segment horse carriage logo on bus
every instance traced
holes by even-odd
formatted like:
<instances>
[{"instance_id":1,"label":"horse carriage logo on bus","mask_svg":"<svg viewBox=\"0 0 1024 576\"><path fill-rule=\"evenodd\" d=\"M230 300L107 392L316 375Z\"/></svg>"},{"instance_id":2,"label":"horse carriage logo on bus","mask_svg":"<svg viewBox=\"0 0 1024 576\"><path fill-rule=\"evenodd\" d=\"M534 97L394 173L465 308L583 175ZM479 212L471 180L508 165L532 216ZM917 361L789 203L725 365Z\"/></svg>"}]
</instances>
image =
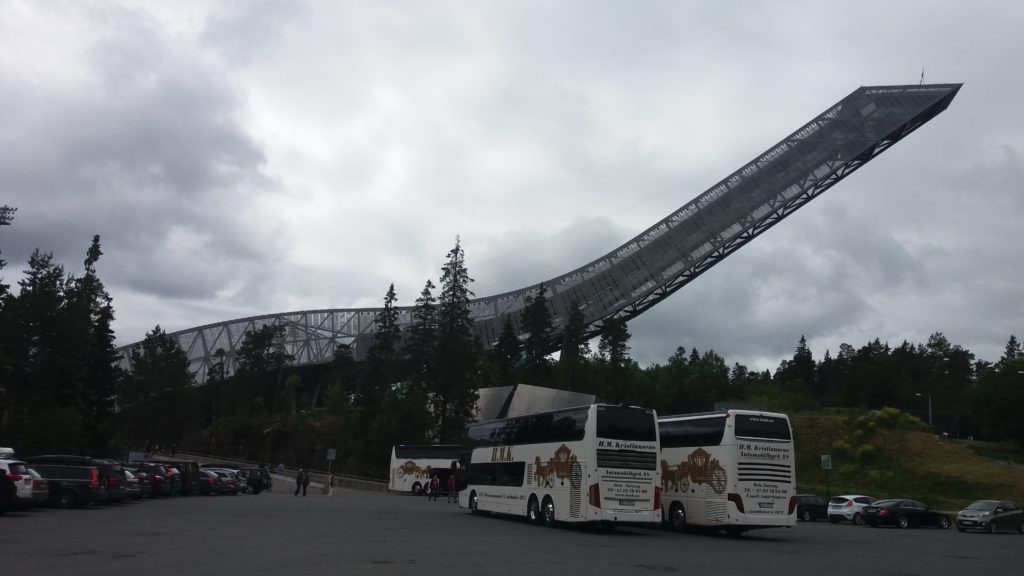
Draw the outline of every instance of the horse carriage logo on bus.
<instances>
[{"instance_id":1,"label":"horse carriage logo on bus","mask_svg":"<svg viewBox=\"0 0 1024 576\"><path fill-rule=\"evenodd\" d=\"M432 470L431 466L421 467L411 460L410 460L395 468L394 474L396 478L400 479L407 475L411 476L417 480L431 477Z\"/></svg>"},{"instance_id":2,"label":"horse carriage logo on bus","mask_svg":"<svg viewBox=\"0 0 1024 576\"><path fill-rule=\"evenodd\" d=\"M582 481L582 468L576 457L566 445L562 444L559 448L555 450L554 455L546 462L542 462L539 456L535 458L533 477L536 484L541 487L552 487L556 478L560 480L562 484L568 479L573 488L578 489Z\"/></svg>"},{"instance_id":3,"label":"horse carriage logo on bus","mask_svg":"<svg viewBox=\"0 0 1024 576\"><path fill-rule=\"evenodd\" d=\"M666 460L661 460L662 488L667 492L688 492L691 482L697 485L709 485L716 493L721 494L725 491L727 479L726 472L717 459L711 457L709 453L702 448L698 449L688 455L686 460L677 465L669 465Z\"/></svg>"}]
</instances>

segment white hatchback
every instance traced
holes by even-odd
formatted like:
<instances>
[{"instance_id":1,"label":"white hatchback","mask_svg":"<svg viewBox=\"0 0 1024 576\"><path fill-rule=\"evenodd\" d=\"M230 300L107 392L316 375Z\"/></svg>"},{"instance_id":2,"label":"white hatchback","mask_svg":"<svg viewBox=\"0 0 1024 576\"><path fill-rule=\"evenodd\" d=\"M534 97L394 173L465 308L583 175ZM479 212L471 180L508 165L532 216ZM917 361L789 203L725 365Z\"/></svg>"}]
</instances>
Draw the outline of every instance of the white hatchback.
<instances>
[{"instance_id":1,"label":"white hatchback","mask_svg":"<svg viewBox=\"0 0 1024 576\"><path fill-rule=\"evenodd\" d=\"M844 520L856 524L860 525L864 524L861 513L863 508L875 502L875 498L862 495L842 495L833 497L829 500L828 511L828 517L830 522L837 523Z\"/></svg>"}]
</instances>

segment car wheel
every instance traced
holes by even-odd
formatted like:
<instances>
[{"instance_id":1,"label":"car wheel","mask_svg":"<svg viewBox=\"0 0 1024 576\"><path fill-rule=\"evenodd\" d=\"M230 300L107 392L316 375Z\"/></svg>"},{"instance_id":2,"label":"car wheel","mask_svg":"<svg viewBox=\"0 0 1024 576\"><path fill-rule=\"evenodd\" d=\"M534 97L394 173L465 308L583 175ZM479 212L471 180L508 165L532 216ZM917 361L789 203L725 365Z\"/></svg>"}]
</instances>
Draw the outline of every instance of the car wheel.
<instances>
[{"instance_id":1,"label":"car wheel","mask_svg":"<svg viewBox=\"0 0 1024 576\"><path fill-rule=\"evenodd\" d=\"M905 516L899 516L898 521L898 527L901 528L908 528L910 524L909 519Z\"/></svg>"},{"instance_id":2,"label":"car wheel","mask_svg":"<svg viewBox=\"0 0 1024 576\"><path fill-rule=\"evenodd\" d=\"M531 496L528 503L527 516L528 521L532 524L541 525L542 521L539 504L536 496Z\"/></svg>"},{"instance_id":3,"label":"car wheel","mask_svg":"<svg viewBox=\"0 0 1024 576\"><path fill-rule=\"evenodd\" d=\"M805 510L800 513L800 519L805 522L809 522L813 519L810 511L809 510Z\"/></svg>"},{"instance_id":4,"label":"car wheel","mask_svg":"<svg viewBox=\"0 0 1024 576\"><path fill-rule=\"evenodd\" d=\"M991 521L989 524L989 533L995 534L999 531L998 525L996 521Z\"/></svg>"},{"instance_id":5,"label":"car wheel","mask_svg":"<svg viewBox=\"0 0 1024 576\"><path fill-rule=\"evenodd\" d=\"M682 504L678 503L678 502L672 505L670 513L670 523L671 527L674 531L681 532L685 531L687 528L687 519L685 509Z\"/></svg>"},{"instance_id":6,"label":"car wheel","mask_svg":"<svg viewBox=\"0 0 1024 576\"><path fill-rule=\"evenodd\" d=\"M948 529L950 525L950 521L945 515L941 515L939 519L939 527L942 529Z\"/></svg>"},{"instance_id":7,"label":"car wheel","mask_svg":"<svg viewBox=\"0 0 1024 576\"><path fill-rule=\"evenodd\" d=\"M58 508L66 509L74 507L77 503L77 499L74 493L68 490L63 490L57 494L55 503Z\"/></svg>"},{"instance_id":8,"label":"car wheel","mask_svg":"<svg viewBox=\"0 0 1024 576\"><path fill-rule=\"evenodd\" d=\"M553 501L550 496L546 496L543 501L542 508L542 516L544 525L550 527L555 525L555 510Z\"/></svg>"},{"instance_id":9,"label":"car wheel","mask_svg":"<svg viewBox=\"0 0 1024 576\"><path fill-rule=\"evenodd\" d=\"M856 525L864 525L864 521L860 513L855 513L852 520L852 523Z\"/></svg>"},{"instance_id":10,"label":"car wheel","mask_svg":"<svg viewBox=\"0 0 1024 576\"><path fill-rule=\"evenodd\" d=\"M835 524L839 523L839 518L831 516L829 518L830 523Z\"/></svg>"}]
</instances>

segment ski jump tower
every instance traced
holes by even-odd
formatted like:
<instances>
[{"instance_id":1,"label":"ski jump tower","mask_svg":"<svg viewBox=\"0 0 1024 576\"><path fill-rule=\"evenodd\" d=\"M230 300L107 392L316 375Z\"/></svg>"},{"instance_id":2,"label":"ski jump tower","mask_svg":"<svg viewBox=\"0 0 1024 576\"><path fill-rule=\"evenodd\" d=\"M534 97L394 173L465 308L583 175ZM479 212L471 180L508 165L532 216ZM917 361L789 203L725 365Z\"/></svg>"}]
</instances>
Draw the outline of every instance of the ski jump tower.
<instances>
[{"instance_id":1,"label":"ski jump tower","mask_svg":"<svg viewBox=\"0 0 1024 576\"><path fill-rule=\"evenodd\" d=\"M828 189L946 109L962 84L860 87L853 92L700 195L610 253L565 274L543 282L553 318L550 351L558 351L574 302L584 314L587 338L598 334L602 321L609 318L631 319L646 311ZM286 326L283 344L298 365L330 362L338 345L350 343L357 358L364 357L373 333L375 314L381 309L332 309L282 313L226 321L171 333L188 355L198 383L205 382L207 368L222 348L229 373L234 372L234 353L246 331L269 324ZM471 301L470 307L477 337L488 349L497 341L507 317L518 332L526 301L539 293L539 284ZM412 307L398 308L401 327L410 326ZM129 367L131 344L120 349L125 367Z\"/></svg>"}]
</instances>

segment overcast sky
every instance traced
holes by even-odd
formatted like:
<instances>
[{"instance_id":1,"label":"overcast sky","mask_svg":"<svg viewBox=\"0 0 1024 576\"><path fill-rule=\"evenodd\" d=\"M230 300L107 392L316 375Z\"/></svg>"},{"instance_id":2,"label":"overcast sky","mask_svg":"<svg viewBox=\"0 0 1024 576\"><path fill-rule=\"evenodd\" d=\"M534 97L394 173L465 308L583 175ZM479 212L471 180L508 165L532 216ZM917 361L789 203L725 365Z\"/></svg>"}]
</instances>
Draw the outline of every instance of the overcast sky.
<instances>
[{"instance_id":1,"label":"overcast sky","mask_svg":"<svg viewBox=\"0 0 1024 576\"><path fill-rule=\"evenodd\" d=\"M603 255L676 209L861 85L919 83L965 82L948 111L630 324L632 355L642 366L665 361L678 346L714 349L729 362L774 369L805 334L817 360L846 341L858 348L869 340L924 342L936 330L986 360L997 360L1010 333L1024 338L1024 73L1024 2L788 2L432 1L284 2L0 0L0 203L18 207L13 225L0 229L5 281L15 285L37 246L78 275L93 234L100 234L104 255L96 268L114 299L118 345L139 341L157 324L170 331L259 314L326 308L377 307L393 281L402 305L411 305L428 278L436 283L446 254L460 236L477 297L500 293L552 278Z\"/></svg>"}]
</instances>

